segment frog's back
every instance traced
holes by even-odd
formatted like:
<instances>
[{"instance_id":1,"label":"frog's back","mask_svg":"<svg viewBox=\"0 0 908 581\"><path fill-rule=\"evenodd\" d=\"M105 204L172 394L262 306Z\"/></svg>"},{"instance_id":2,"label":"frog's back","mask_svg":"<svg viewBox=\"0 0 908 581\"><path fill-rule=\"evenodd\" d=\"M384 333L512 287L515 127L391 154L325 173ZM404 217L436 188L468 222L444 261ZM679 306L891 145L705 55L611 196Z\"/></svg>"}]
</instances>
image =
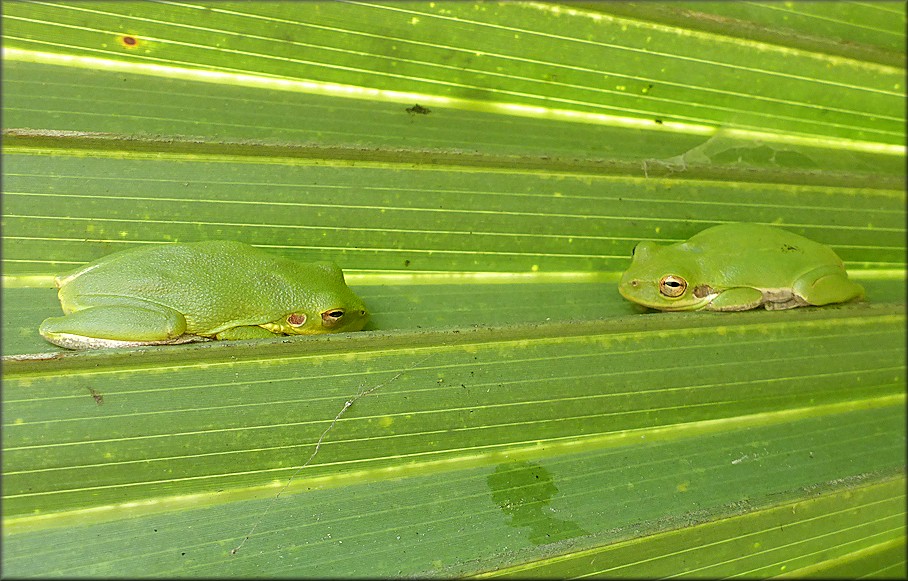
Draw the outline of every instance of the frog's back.
<instances>
[{"instance_id":1,"label":"frog's back","mask_svg":"<svg viewBox=\"0 0 908 581\"><path fill-rule=\"evenodd\" d=\"M819 268L839 269L844 272L844 265L836 253L826 246L796 234L777 228L747 223L736 223L718 226L702 231L681 245L697 256L709 257L710 265L721 264L730 265L724 274L729 276L754 277L753 281L747 280L733 281L739 284L748 284L756 287L765 286L787 286L799 277ZM739 272L736 265L743 265Z\"/></svg>"},{"instance_id":2,"label":"frog's back","mask_svg":"<svg viewBox=\"0 0 908 581\"><path fill-rule=\"evenodd\" d=\"M289 306L300 300L291 281L308 278L307 265L271 255L242 243L230 241L208 241L204 242L167 244L113 253L57 279L61 296L76 309L90 301L96 302L102 297L126 297L146 300L172 308L187 316L194 326L204 328L211 324L221 324L226 320L247 324L258 324L258 320L281 316Z\"/></svg>"},{"instance_id":3,"label":"frog's back","mask_svg":"<svg viewBox=\"0 0 908 581\"><path fill-rule=\"evenodd\" d=\"M74 271L56 277L57 287L76 287L83 292L109 292L113 287L122 294L143 293L149 288L159 293L165 289L157 288L156 281L167 283L190 280L198 281L222 277L226 271L235 276L240 272L249 272L261 267L262 252L254 255L258 260L250 260L250 252L253 248L243 243L228 241L207 241L203 242L165 244L126 250L107 255Z\"/></svg>"}]
</instances>

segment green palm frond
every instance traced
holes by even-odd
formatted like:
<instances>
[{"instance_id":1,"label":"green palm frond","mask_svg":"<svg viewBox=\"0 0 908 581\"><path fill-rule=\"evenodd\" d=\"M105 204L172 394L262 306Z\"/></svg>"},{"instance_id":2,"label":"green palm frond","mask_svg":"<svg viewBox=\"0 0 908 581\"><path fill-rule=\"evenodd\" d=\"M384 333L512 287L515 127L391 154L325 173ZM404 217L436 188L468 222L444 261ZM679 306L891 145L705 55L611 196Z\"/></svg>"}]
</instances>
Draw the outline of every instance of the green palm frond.
<instances>
[{"instance_id":1,"label":"green palm frond","mask_svg":"<svg viewBox=\"0 0 908 581\"><path fill-rule=\"evenodd\" d=\"M513 576L905 576L905 7L903 3L574 3L8 2L3 4L3 464L4 572L11 576ZM374 314L367 332L346 335L73 353L46 344L36 332L42 319L60 312L51 276L115 251L144 244L234 238L298 260L335 259ZM616 282L639 240L678 241L714 224L740 221L778 225L833 247L868 293L864 303L778 312L644 314L617 295Z\"/></svg>"}]
</instances>

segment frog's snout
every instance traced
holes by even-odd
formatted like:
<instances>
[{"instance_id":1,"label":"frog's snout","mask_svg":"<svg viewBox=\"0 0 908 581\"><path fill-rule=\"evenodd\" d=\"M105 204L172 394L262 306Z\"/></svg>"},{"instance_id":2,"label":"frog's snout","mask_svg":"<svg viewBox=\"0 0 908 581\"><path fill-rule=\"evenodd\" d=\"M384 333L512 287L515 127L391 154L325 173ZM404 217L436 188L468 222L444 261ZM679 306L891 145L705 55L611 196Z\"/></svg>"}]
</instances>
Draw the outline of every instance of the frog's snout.
<instances>
[{"instance_id":1,"label":"frog's snout","mask_svg":"<svg viewBox=\"0 0 908 581\"><path fill-rule=\"evenodd\" d=\"M618 284L618 290L621 295L626 298L630 298L630 294L631 289L637 289L640 285L639 279L633 278L625 274L620 280Z\"/></svg>"},{"instance_id":2,"label":"frog's snout","mask_svg":"<svg viewBox=\"0 0 908 581\"><path fill-rule=\"evenodd\" d=\"M354 317L355 321L351 323L350 330L353 331L360 331L366 324L369 321L370 315L364 305L361 305L351 313Z\"/></svg>"}]
</instances>

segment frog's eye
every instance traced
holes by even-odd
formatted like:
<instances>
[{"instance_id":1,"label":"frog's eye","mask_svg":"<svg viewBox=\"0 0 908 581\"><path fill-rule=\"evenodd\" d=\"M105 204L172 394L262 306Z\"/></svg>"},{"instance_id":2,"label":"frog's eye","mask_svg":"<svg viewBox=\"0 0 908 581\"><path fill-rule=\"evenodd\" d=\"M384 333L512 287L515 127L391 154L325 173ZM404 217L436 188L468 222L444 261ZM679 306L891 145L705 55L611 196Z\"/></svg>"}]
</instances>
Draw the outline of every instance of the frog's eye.
<instances>
[{"instance_id":1,"label":"frog's eye","mask_svg":"<svg viewBox=\"0 0 908 581\"><path fill-rule=\"evenodd\" d=\"M333 309L322 313L321 317L323 321L323 325L327 327L334 326L338 324L345 314L345 311L342 309Z\"/></svg>"},{"instance_id":2,"label":"frog's eye","mask_svg":"<svg viewBox=\"0 0 908 581\"><path fill-rule=\"evenodd\" d=\"M307 318L305 314L301 314L293 313L287 317L287 322L290 326L295 327L299 327L305 324Z\"/></svg>"},{"instance_id":3,"label":"frog's eye","mask_svg":"<svg viewBox=\"0 0 908 581\"><path fill-rule=\"evenodd\" d=\"M688 284L684 278L676 275L666 275L660 279L659 286L659 293L668 298L677 298L683 295L687 288Z\"/></svg>"}]
</instances>

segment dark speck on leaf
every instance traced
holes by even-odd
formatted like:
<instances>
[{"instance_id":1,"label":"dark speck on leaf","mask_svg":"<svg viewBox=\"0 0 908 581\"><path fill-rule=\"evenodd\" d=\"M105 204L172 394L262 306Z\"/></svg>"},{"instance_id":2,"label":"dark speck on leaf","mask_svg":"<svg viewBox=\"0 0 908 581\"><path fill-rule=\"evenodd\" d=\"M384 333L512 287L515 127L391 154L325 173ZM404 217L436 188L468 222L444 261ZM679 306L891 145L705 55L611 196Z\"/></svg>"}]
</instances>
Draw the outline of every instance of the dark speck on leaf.
<instances>
[{"instance_id":1,"label":"dark speck on leaf","mask_svg":"<svg viewBox=\"0 0 908 581\"><path fill-rule=\"evenodd\" d=\"M787 244L783 244L782 249L783 252L795 252L800 251L798 247Z\"/></svg>"},{"instance_id":2,"label":"dark speck on leaf","mask_svg":"<svg viewBox=\"0 0 908 581\"><path fill-rule=\"evenodd\" d=\"M409 114L414 115L414 114L427 115L432 112L431 110L418 104L414 104L412 107L408 107L406 110Z\"/></svg>"},{"instance_id":3,"label":"dark speck on leaf","mask_svg":"<svg viewBox=\"0 0 908 581\"><path fill-rule=\"evenodd\" d=\"M663 122L661 119L655 119L655 123L660 125L664 123Z\"/></svg>"},{"instance_id":4,"label":"dark speck on leaf","mask_svg":"<svg viewBox=\"0 0 908 581\"><path fill-rule=\"evenodd\" d=\"M104 402L103 395L94 389L90 387L86 387L91 395L95 401L97 405L101 406Z\"/></svg>"}]
</instances>

